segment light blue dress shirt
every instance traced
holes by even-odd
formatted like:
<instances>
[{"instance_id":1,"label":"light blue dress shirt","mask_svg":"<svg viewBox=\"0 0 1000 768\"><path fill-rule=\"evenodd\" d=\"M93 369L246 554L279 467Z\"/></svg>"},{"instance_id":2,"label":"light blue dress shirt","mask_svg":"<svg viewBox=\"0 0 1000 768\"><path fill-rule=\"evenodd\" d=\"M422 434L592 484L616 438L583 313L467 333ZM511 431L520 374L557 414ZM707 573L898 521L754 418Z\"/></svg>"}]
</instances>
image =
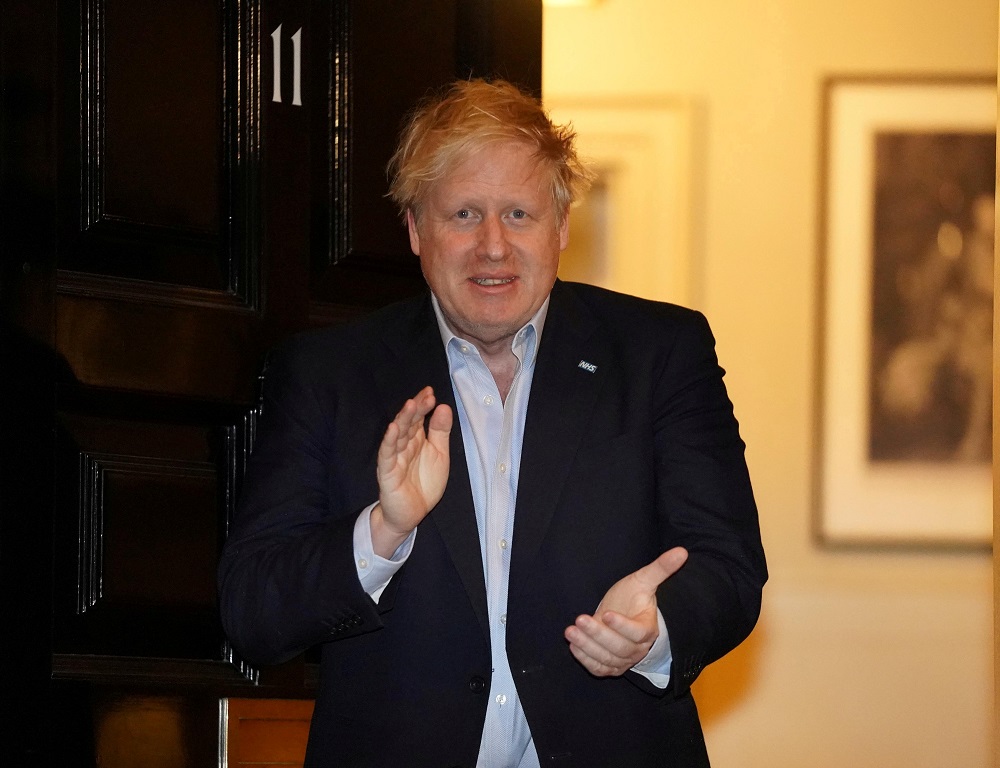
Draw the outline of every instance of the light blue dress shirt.
<instances>
[{"instance_id":1,"label":"light blue dress shirt","mask_svg":"<svg viewBox=\"0 0 1000 768\"><path fill-rule=\"evenodd\" d=\"M465 449L485 572L493 665L487 714L476 768L539 768L539 762L506 655L506 619L508 583L518 478L527 407L537 352L548 307L548 300L512 340L512 350L519 363L509 392L503 401L493 377L474 344L454 336L443 318L436 297L432 299L447 357ZM377 601L382 590L410 553L416 534L415 530L389 560L375 555L371 541L370 514L373 504L359 516L354 537L356 563L362 587ZM658 611L659 636L647 656L634 669L660 687L667 686L671 656L664 622Z\"/></svg>"},{"instance_id":2,"label":"light blue dress shirt","mask_svg":"<svg viewBox=\"0 0 1000 768\"><path fill-rule=\"evenodd\" d=\"M547 300L536 314L514 337L511 348L519 363L506 399L502 400L493 376L474 345L455 336L446 325L435 300L435 309L446 350L467 459L485 572L493 666L487 711L477 768L538 768L539 764L507 657L505 632L510 561L518 478L526 415L538 344L548 305Z\"/></svg>"}]
</instances>

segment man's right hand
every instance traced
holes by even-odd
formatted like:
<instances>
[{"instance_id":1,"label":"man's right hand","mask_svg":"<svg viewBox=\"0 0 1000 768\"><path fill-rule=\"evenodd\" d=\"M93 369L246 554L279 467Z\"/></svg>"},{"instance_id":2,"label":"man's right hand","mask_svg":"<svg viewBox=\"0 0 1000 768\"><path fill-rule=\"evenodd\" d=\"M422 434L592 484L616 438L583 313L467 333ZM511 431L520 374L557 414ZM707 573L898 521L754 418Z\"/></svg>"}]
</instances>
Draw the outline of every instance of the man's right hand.
<instances>
[{"instance_id":1,"label":"man's right hand","mask_svg":"<svg viewBox=\"0 0 1000 768\"><path fill-rule=\"evenodd\" d=\"M405 404L387 428L378 452L376 472L379 488L379 501L371 513L372 540L376 554L388 559L443 496L449 473L449 439L453 421L452 408L443 404L435 406L436 401L432 388L428 386ZM423 421L430 412L431 416L426 432Z\"/></svg>"}]
</instances>

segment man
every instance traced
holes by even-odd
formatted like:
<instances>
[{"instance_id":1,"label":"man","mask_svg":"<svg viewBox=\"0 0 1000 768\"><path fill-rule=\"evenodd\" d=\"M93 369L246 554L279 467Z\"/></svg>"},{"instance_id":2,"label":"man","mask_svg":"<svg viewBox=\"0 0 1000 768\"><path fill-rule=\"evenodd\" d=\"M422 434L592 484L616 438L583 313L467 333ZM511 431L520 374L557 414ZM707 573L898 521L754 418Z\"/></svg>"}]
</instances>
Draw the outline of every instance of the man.
<instances>
[{"instance_id":1,"label":"man","mask_svg":"<svg viewBox=\"0 0 1000 768\"><path fill-rule=\"evenodd\" d=\"M222 616L233 643L253 663L275 663L321 643L321 676L306 762L313 766L533 768L537 766L707 766L709 761L689 686L703 667L741 643L756 622L766 570L741 441L707 324L697 312L555 280L559 256L569 240L569 206L590 179L575 155L572 131L552 125L537 101L504 82L462 81L414 113L392 161L392 195L400 206L431 293L377 312L355 324L299 336L274 354L267 374L262 418L241 504L219 567Z\"/></svg>"}]
</instances>

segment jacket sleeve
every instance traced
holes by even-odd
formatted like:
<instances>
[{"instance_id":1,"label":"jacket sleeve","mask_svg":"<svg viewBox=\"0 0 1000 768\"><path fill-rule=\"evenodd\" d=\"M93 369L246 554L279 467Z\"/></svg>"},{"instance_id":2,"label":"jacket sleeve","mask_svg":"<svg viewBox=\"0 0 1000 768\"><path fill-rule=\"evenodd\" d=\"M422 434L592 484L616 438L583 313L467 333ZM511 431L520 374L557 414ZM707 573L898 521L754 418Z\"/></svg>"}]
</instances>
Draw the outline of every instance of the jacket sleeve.
<instances>
[{"instance_id":1,"label":"jacket sleeve","mask_svg":"<svg viewBox=\"0 0 1000 768\"><path fill-rule=\"evenodd\" d=\"M241 494L220 560L218 576L220 611L225 632L241 655L255 665L281 663L317 643L367 632L380 626L379 612L391 605L391 582L378 608L360 585L353 554L353 528L360 510L342 502L343 496L332 492L337 403L328 384L318 385L316 354L308 344L292 343L270 355L265 371L263 394L256 438Z\"/></svg>"},{"instance_id":2,"label":"jacket sleeve","mask_svg":"<svg viewBox=\"0 0 1000 768\"><path fill-rule=\"evenodd\" d=\"M705 666L726 654L746 638L758 619L767 574L756 507L744 455L745 449L723 380L724 373L716 358L714 338L703 315L690 312L678 332L662 364L655 391L656 422L654 428L657 463L657 502L664 545L685 547L690 554L687 563L658 589L658 603L667 627L673 656L670 689L683 696Z\"/></svg>"}]
</instances>

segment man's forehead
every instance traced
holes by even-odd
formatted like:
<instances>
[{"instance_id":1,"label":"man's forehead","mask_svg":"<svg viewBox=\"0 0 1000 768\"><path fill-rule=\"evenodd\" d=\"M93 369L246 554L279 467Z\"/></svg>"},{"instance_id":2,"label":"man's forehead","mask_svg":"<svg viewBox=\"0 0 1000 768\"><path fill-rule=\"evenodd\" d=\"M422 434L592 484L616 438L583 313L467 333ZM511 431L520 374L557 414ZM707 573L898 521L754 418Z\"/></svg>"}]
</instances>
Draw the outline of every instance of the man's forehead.
<instances>
[{"instance_id":1,"label":"man's forehead","mask_svg":"<svg viewBox=\"0 0 1000 768\"><path fill-rule=\"evenodd\" d=\"M522 194L547 194L551 186L551 178L543 164L534 158L517 158L500 153L469 157L461 162L455 163L442 174L441 178L428 184L427 189L428 196L507 192Z\"/></svg>"}]
</instances>

